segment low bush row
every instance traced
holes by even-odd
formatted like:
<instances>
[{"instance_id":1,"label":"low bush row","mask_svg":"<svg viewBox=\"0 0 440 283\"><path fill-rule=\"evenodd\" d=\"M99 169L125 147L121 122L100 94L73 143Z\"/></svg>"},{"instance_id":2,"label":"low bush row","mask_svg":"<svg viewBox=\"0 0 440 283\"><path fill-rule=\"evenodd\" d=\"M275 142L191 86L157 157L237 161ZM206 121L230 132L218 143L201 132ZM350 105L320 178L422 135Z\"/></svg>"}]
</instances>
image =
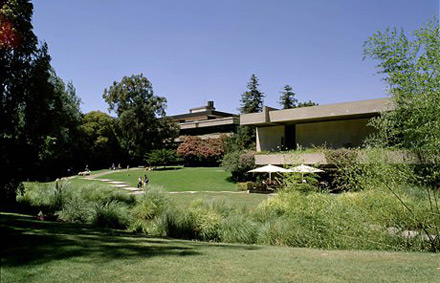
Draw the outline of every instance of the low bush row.
<instances>
[{"instance_id":1,"label":"low bush row","mask_svg":"<svg viewBox=\"0 0 440 283\"><path fill-rule=\"evenodd\" d=\"M46 185L28 184L22 196L17 197L24 211L45 215L52 214L64 221L94 224L101 227L124 229L154 236L164 236L176 238L234 243L278 245L299 247L334 249L412 250L416 251L433 250L422 229L434 232L435 227L440 227L440 219L437 215L428 213L430 204L419 188L400 186L396 191L409 208L404 207L391 191L381 188L371 188L358 192L347 192L336 195L319 192L307 192L291 184L253 210L233 207L224 202L209 202L202 200L193 201L186 209L176 206L160 188L150 187L142 196L134 197L120 191L101 186L92 185L76 188L67 183ZM423 219L424 227L420 227L419 219Z\"/></svg>"}]
</instances>

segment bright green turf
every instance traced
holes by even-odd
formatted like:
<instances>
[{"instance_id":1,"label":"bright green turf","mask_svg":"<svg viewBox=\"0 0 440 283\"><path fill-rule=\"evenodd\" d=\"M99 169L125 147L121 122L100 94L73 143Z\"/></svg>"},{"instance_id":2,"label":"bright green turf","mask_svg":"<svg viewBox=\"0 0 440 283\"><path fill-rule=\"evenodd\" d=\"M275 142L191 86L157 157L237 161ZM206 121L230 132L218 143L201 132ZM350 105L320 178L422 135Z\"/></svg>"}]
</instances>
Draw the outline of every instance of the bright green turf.
<instances>
[{"instance_id":1,"label":"bright green turf","mask_svg":"<svg viewBox=\"0 0 440 283\"><path fill-rule=\"evenodd\" d=\"M160 186L169 191L236 191L236 183L227 180L231 173L226 172L220 168L216 167L191 167L189 168L177 167L177 169L171 170L163 170L147 171L144 169L140 169L124 170L120 172L112 173L100 176L99 178L108 179L125 182L135 187L137 186L138 178L146 173L150 181L150 184Z\"/></svg>"},{"instance_id":2,"label":"bright green turf","mask_svg":"<svg viewBox=\"0 0 440 283\"><path fill-rule=\"evenodd\" d=\"M136 282L438 282L440 275L440 254L367 251L333 251L248 245L219 244L178 240L142 237L115 231L109 233L86 226L63 223L34 221L31 217L0 214L0 228L2 235L2 247L1 282Z\"/></svg>"},{"instance_id":3,"label":"bright green turf","mask_svg":"<svg viewBox=\"0 0 440 283\"><path fill-rule=\"evenodd\" d=\"M209 202L214 201L223 201L227 205L229 205L234 208L244 207L248 209L256 208L259 204L268 198L268 195L262 194L233 193L221 192L198 192L194 193L184 193L168 194L169 198L173 200L175 204L181 207L185 208L192 202L196 200L201 199Z\"/></svg>"}]
</instances>

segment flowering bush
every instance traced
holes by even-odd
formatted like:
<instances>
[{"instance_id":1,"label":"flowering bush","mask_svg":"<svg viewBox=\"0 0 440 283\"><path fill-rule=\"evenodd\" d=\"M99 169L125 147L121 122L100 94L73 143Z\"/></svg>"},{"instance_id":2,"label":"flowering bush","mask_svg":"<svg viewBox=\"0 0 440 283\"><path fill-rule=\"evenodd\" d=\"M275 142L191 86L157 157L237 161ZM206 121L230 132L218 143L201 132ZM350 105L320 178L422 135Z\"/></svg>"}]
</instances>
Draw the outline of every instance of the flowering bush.
<instances>
[{"instance_id":1,"label":"flowering bush","mask_svg":"<svg viewBox=\"0 0 440 283\"><path fill-rule=\"evenodd\" d=\"M184 160L186 165L192 166L199 165L218 165L222 158L225 152L226 141L227 139L226 135L223 135L218 138L211 138L204 140L198 137L190 136L186 138L182 144L180 144L177 150L177 153L182 156Z\"/></svg>"}]
</instances>

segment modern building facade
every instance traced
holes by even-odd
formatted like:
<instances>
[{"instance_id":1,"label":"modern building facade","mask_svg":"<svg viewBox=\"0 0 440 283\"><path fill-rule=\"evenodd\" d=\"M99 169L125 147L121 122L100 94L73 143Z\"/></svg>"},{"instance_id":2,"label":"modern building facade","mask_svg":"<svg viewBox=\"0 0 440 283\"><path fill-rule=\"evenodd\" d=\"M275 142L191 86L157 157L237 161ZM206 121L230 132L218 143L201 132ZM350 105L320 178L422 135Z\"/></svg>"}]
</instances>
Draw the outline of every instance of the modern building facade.
<instances>
[{"instance_id":1,"label":"modern building facade","mask_svg":"<svg viewBox=\"0 0 440 283\"><path fill-rule=\"evenodd\" d=\"M212 138L217 138L223 134L230 135L237 132L237 129L239 125L239 117L233 114L219 111L216 111L213 101L208 101L206 106L189 109L189 113L171 116L172 121L178 124L180 128L179 137L174 141L182 143L186 136L197 136L203 139Z\"/></svg>"},{"instance_id":2,"label":"modern building facade","mask_svg":"<svg viewBox=\"0 0 440 283\"><path fill-rule=\"evenodd\" d=\"M298 108L279 110L273 108L265 107L263 112L257 113L245 114L240 116L240 125L245 126L256 126L257 135L256 146L257 152L275 150L279 148L287 149L306 148L317 146L325 146L328 148L348 148L361 146L364 141L374 130L372 127L367 125L369 120L374 117L378 116L381 112L393 109L392 105L387 98L368 100Z\"/></svg>"}]
</instances>

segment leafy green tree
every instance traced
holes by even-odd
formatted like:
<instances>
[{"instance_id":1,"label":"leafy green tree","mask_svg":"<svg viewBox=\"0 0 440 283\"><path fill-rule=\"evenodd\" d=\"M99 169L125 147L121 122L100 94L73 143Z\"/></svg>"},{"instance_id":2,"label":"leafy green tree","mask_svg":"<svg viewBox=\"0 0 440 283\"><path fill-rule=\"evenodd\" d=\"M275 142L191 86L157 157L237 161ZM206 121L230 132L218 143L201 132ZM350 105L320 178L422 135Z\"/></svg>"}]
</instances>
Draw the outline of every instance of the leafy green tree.
<instances>
[{"instance_id":1,"label":"leafy green tree","mask_svg":"<svg viewBox=\"0 0 440 283\"><path fill-rule=\"evenodd\" d=\"M380 139L385 145L416 150L421 153L428 154L439 163L440 139L440 47L439 25L437 20L430 22L412 34L412 39L402 31L388 29L385 33L379 32L370 37L365 43L364 55L379 61L378 67L379 71L387 85L392 100L395 106L395 110L384 113L372 123L380 130Z\"/></svg>"},{"instance_id":2,"label":"leafy green tree","mask_svg":"<svg viewBox=\"0 0 440 283\"><path fill-rule=\"evenodd\" d=\"M114 82L112 86L104 91L103 97L109 105L109 110L115 112L118 117L118 121L121 132L120 142L122 147L128 155L131 162L141 162L145 154L151 150L161 148L166 144L172 142L177 135L178 131L177 127L166 115L166 98L154 95L152 84L147 78L141 74L128 77L123 77L121 82Z\"/></svg>"},{"instance_id":3,"label":"leafy green tree","mask_svg":"<svg viewBox=\"0 0 440 283\"><path fill-rule=\"evenodd\" d=\"M50 120L46 122L52 130L46 135L46 141L42 150L39 155L39 167L42 174L52 177L66 174L67 168L74 167L78 168L83 161L81 161L80 135L79 126L82 120L82 115L80 109L80 100L76 94L76 90L72 82L65 83L52 69L50 73L49 83L53 86L54 94L53 107Z\"/></svg>"},{"instance_id":4,"label":"leafy green tree","mask_svg":"<svg viewBox=\"0 0 440 283\"><path fill-rule=\"evenodd\" d=\"M378 134L373 140L373 145L385 147L389 146L406 149L417 153L421 160L421 165L416 167L415 174L420 182L427 187L427 200L431 205L431 214L440 216L439 204L440 200L438 188L440 181L440 33L438 20L432 20L408 36L402 30L390 29L383 33L379 32L370 37L365 43L364 55L378 61L378 69L388 87L395 110L386 112L371 122L378 130ZM414 213L415 226L422 228L431 244L433 251L440 251L440 228L438 224L426 222ZM409 212L414 212L398 195L395 191L389 188Z\"/></svg>"},{"instance_id":5,"label":"leafy green tree","mask_svg":"<svg viewBox=\"0 0 440 283\"><path fill-rule=\"evenodd\" d=\"M116 120L107 114L99 111L92 111L84 115L82 122L79 128L82 135L82 151L86 153L87 161L91 168L105 168L116 162L117 164L121 162L122 156L121 151L117 137Z\"/></svg>"},{"instance_id":6,"label":"leafy green tree","mask_svg":"<svg viewBox=\"0 0 440 283\"><path fill-rule=\"evenodd\" d=\"M249 82L247 85L248 90L243 93L241 97L241 102L240 113L243 114L253 113L257 113L262 111L263 107L264 94L258 88L259 86L258 79L255 74L252 74ZM255 127L249 126L243 126L239 127L237 135L237 143L240 148L251 148L255 146L255 142L256 132Z\"/></svg>"},{"instance_id":7,"label":"leafy green tree","mask_svg":"<svg viewBox=\"0 0 440 283\"><path fill-rule=\"evenodd\" d=\"M147 164L151 165L160 166L174 165L175 164L182 161L182 159L178 158L176 154L176 151L171 149L157 149L152 151L145 156Z\"/></svg>"},{"instance_id":8,"label":"leafy green tree","mask_svg":"<svg viewBox=\"0 0 440 283\"><path fill-rule=\"evenodd\" d=\"M0 144L2 176L7 176L0 179L1 201L9 206L15 204L15 194L17 186L22 180L58 172L59 165L66 157L59 154L58 145L65 145L70 135L69 130L75 128L77 105L68 100L73 97L67 94L66 89L61 92L51 68L47 45L44 43L40 45L32 29L31 19L33 11L33 5L27 0L5 0L0 2ZM74 109L67 109L70 104ZM68 152L63 148L63 153Z\"/></svg>"},{"instance_id":9,"label":"leafy green tree","mask_svg":"<svg viewBox=\"0 0 440 283\"><path fill-rule=\"evenodd\" d=\"M281 94L279 102L280 106L281 104L282 109L286 109L295 108L297 107L297 103L298 101L295 97L296 94L291 90L293 90L291 86L289 85L285 85L284 88L284 90L280 92Z\"/></svg>"}]
</instances>

